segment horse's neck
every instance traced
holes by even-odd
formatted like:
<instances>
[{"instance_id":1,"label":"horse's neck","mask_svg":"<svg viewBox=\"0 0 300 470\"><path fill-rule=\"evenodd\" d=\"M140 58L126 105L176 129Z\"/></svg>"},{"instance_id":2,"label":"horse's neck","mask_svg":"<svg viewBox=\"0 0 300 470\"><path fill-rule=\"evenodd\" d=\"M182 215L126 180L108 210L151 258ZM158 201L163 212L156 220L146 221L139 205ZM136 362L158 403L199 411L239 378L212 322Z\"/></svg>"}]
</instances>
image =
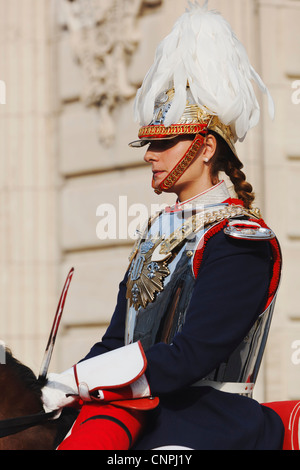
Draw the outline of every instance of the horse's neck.
<instances>
[{"instance_id":1,"label":"horse's neck","mask_svg":"<svg viewBox=\"0 0 300 470\"><path fill-rule=\"evenodd\" d=\"M37 396L33 393L28 388L13 372L8 365L0 364L0 389L1 393L0 412L0 418L5 419L30 414L37 413L42 410L41 403Z\"/></svg>"},{"instance_id":2,"label":"horse's neck","mask_svg":"<svg viewBox=\"0 0 300 470\"><path fill-rule=\"evenodd\" d=\"M42 401L40 395L40 390L35 377L31 370L19 363L10 356L6 364L0 364L0 390L1 394L0 407L0 420L20 417L38 413L43 411ZM55 421L51 421L44 424L31 427L19 433L9 436L0 439L0 450L31 450L35 449L44 450L48 450L53 449L53 445L57 430L57 425Z\"/></svg>"}]
</instances>

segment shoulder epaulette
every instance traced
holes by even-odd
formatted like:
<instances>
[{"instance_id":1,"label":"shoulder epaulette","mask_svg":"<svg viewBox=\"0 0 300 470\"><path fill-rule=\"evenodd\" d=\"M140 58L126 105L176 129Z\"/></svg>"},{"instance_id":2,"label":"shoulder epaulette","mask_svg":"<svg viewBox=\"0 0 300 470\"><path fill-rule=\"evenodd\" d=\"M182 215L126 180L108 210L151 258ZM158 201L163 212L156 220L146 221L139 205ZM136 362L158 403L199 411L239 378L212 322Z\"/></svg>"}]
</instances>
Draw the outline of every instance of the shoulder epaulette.
<instances>
[{"instance_id":1,"label":"shoulder epaulette","mask_svg":"<svg viewBox=\"0 0 300 470\"><path fill-rule=\"evenodd\" d=\"M231 221L230 221L224 229L224 233L232 238L250 240L270 240L275 238L275 233L269 228L265 226L261 225L259 221L249 220L242 220L236 219Z\"/></svg>"}]
</instances>

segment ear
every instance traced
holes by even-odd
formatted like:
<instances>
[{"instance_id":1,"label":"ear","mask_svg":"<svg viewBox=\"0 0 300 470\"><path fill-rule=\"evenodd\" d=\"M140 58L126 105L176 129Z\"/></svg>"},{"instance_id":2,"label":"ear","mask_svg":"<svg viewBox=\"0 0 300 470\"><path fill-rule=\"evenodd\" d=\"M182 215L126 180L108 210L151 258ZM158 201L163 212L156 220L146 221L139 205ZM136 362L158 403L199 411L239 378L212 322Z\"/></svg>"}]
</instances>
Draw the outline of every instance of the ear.
<instances>
[{"instance_id":1,"label":"ear","mask_svg":"<svg viewBox=\"0 0 300 470\"><path fill-rule=\"evenodd\" d=\"M209 163L210 159L212 158L215 153L217 147L217 143L216 139L212 134L208 134L206 138L205 137L204 147L202 155L203 156L203 160L205 163Z\"/></svg>"}]
</instances>

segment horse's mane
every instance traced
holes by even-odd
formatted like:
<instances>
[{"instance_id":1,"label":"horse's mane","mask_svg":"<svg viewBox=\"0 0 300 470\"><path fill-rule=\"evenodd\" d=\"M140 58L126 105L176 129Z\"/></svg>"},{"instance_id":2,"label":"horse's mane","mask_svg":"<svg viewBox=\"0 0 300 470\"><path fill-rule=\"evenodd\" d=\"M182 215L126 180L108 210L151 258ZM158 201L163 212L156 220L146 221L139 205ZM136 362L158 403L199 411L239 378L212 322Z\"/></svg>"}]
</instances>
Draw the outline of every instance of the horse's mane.
<instances>
[{"instance_id":1,"label":"horse's mane","mask_svg":"<svg viewBox=\"0 0 300 470\"><path fill-rule=\"evenodd\" d=\"M46 380L42 381L37 379L37 378L31 369L15 358L9 348L5 348L5 364L3 365L8 366L9 372L19 379L25 388L31 391L37 398L41 400L42 394L42 388L45 384Z\"/></svg>"},{"instance_id":2,"label":"horse's mane","mask_svg":"<svg viewBox=\"0 0 300 470\"><path fill-rule=\"evenodd\" d=\"M15 358L9 348L5 348L5 363L0 363L0 386L2 390L6 390L11 387L8 393L13 402L13 412L18 416L35 413L43 410L42 395L42 389L48 379L40 381L35 375L31 369ZM57 420L51 420L46 423L22 432L18 438L19 434L5 438L0 439L0 450L5 448L10 449L15 449L22 448L27 445L29 449L44 448L44 442L48 442L53 441L54 449L64 437L76 417L77 411L70 409L65 409ZM35 411L27 408L25 395L29 398L30 406L34 406ZM11 417L0 412L0 415L3 415L2 419ZM9 401L7 396L6 403ZM1 406L7 406L2 403ZM26 445L26 438L28 442Z\"/></svg>"}]
</instances>

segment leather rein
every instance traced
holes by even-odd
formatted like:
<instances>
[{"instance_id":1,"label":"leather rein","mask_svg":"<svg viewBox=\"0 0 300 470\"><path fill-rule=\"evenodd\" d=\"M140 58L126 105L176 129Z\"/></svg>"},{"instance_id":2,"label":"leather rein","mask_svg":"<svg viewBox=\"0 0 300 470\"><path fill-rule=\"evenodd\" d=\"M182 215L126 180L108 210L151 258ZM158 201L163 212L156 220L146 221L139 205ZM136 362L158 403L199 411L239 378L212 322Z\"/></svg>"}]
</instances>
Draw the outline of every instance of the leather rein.
<instances>
[{"instance_id":1,"label":"leather rein","mask_svg":"<svg viewBox=\"0 0 300 470\"><path fill-rule=\"evenodd\" d=\"M13 434L23 431L34 426L42 424L47 421L51 419L56 415L57 411L46 412L41 412L36 414L28 415L21 417L11 418L0 421L0 438L6 437Z\"/></svg>"}]
</instances>

